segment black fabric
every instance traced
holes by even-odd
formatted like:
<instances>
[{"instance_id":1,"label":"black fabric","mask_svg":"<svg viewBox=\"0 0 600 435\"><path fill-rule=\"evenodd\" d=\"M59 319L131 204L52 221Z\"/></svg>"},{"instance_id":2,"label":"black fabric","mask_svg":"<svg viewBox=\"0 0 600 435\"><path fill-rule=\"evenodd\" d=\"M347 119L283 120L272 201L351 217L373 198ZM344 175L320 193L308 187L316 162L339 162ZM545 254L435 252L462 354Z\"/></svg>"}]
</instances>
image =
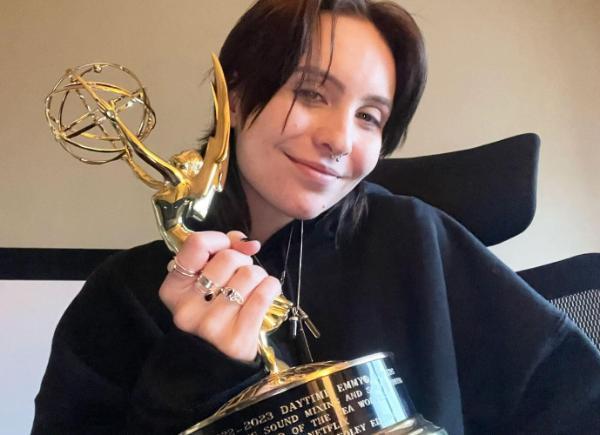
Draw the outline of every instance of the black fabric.
<instances>
[{"instance_id":1,"label":"black fabric","mask_svg":"<svg viewBox=\"0 0 600 435\"><path fill-rule=\"evenodd\" d=\"M91 273L104 259L118 251L113 249L55 249L33 248L0 248L0 279L7 280L85 280Z\"/></svg>"},{"instance_id":2,"label":"black fabric","mask_svg":"<svg viewBox=\"0 0 600 435\"><path fill-rule=\"evenodd\" d=\"M589 253L572 257L545 265L532 268L518 272L518 274L542 295L547 299L553 299L573 294L592 289L600 289L600 253Z\"/></svg>"},{"instance_id":3,"label":"black fabric","mask_svg":"<svg viewBox=\"0 0 600 435\"><path fill-rule=\"evenodd\" d=\"M465 226L487 247L504 241L522 232L531 222L535 213L537 177L540 141L539 137L532 133L526 133L475 148L453 152L412 158L388 159L381 161L367 179L385 187L395 194L414 196L447 212Z\"/></svg>"},{"instance_id":4,"label":"black fabric","mask_svg":"<svg viewBox=\"0 0 600 435\"><path fill-rule=\"evenodd\" d=\"M450 434L554 434L595 433L600 425L600 354L570 321L491 254L480 242L451 218L416 199L389 195L380 189L370 190L369 199L370 212L364 232L341 249L335 249L334 234L338 224L335 212L307 223L305 230L302 305L323 333L319 341L308 337L315 360L347 360L379 351L393 351L398 369L418 410L428 419L446 428ZM117 254L96 271L60 321L54 337L51 356L37 400L33 433L174 433L211 414L220 403L263 374L258 362L248 365L227 358L203 340L178 331L172 323L170 314L158 299L157 290L165 274L165 266L171 255L160 241ZM269 271L281 270L281 252L290 228L284 228L267 241L259 254Z\"/></svg>"}]
</instances>

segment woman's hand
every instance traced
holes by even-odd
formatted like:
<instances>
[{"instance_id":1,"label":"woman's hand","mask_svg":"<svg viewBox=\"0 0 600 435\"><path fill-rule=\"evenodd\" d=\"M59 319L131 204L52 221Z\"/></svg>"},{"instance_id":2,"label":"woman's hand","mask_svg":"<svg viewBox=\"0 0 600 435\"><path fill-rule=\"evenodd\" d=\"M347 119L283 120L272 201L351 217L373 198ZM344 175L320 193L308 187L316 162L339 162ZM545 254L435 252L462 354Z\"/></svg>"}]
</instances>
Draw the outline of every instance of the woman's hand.
<instances>
[{"instance_id":1,"label":"woman's hand","mask_svg":"<svg viewBox=\"0 0 600 435\"><path fill-rule=\"evenodd\" d=\"M185 242L176 257L178 265L190 271L198 271L215 284L217 288L225 287L237 290L244 300L243 305L230 301L225 295L216 291L213 300L206 301L203 293L206 289L194 287L196 277L188 277L174 271L168 274L159 291L160 298L173 315L174 323L179 329L203 338L229 357L245 361L253 361L257 353L257 341L262 321L274 298L282 292L279 281L265 272L261 267L254 265L251 257L261 248L258 241L243 241L244 234L232 231L227 234L211 231L192 233Z\"/></svg>"}]
</instances>

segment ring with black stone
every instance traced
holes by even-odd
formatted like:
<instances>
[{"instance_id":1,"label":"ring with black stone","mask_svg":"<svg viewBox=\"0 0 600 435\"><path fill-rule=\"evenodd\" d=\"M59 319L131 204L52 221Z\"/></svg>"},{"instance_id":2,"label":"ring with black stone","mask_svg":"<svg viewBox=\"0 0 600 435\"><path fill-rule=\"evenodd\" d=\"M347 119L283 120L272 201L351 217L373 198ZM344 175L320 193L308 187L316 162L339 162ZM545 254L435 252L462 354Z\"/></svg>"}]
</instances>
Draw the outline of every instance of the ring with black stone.
<instances>
[{"instance_id":1,"label":"ring with black stone","mask_svg":"<svg viewBox=\"0 0 600 435\"><path fill-rule=\"evenodd\" d=\"M204 275L205 274L200 273L194 284L194 288L200 292L203 296L205 301L209 302L213 300L218 293L219 289L217 285L211 280Z\"/></svg>"}]
</instances>

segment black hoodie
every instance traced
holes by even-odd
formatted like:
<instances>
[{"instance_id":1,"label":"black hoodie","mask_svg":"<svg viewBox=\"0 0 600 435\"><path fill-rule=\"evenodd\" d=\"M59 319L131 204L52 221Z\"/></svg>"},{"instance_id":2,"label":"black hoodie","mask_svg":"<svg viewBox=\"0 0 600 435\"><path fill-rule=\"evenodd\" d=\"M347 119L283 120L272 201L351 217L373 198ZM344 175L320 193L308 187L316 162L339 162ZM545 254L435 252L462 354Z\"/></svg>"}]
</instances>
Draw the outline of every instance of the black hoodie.
<instances>
[{"instance_id":1,"label":"black hoodie","mask_svg":"<svg viewBox=\"0 0 600 435\"><path fill-rule=\"evenodd\" d=\"M501 262L456 221L417 199L392 195L380 189L368 187L369 212L363 229L352 239L335 246L339 214L335 209L305 224L302 278L302 306L321 331L321 339L307 338L315 360L348 360L379 351L394 352L397 368L419 412L451 434L557 434L596 433L600 428L600 354L583 333ZM32 434L56 434L177 433L211 414L229 398L264 375L259 359L250 365L228 358L203 340L178 330L173 324L170 313L158 298L158 289L166 273L165 266L172 256L161 240L117 254L96 270L64 315L55 332L50 359L37 400ZM278 231L263 246L258 257L270 274L280 274L290 226ZM276 336L276 344L289 363L297 363L297 350L281 331ZM295 292L296 256L289 261L291 279L287 291ZM290 252L297 253L296 237Z\"/></svg>"}]
</instances>

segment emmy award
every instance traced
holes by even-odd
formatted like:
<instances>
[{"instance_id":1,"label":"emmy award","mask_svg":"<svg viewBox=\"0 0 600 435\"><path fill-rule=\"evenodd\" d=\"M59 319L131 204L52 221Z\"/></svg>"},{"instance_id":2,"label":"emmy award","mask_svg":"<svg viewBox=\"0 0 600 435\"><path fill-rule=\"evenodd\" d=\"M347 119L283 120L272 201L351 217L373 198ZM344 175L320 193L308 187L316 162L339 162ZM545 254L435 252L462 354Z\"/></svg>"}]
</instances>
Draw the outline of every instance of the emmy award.
<instances>
[{"instance_id":1,"label":"emmy award","mask_svg":"<svg viewBox=\"0 0 600 435\"><path fill-rule=\"evenodd\" d=\"M86 164L103 164L118 160L125 161L141 181L156 191L151 199L160 234L171 251L176 254L190 232L190 222L204 220L209 212L212 198L225 187L229 158L230 117L226 81L217 57L212 55L214 70L213 96L215 108L216 128L203 150L185 150L166 161L142 143L156 124L156 117L144 88L136 76L124 66L108 63L94 63L68 69L55 85L45 101L45 113L53 136L69 154ZM267 372L264 378L224 404L216 413L183 432L188 435L195 434L233 435L302 434L316 435L331 434L351 435L362 434L447 434L444 430L428 422L415 410L401 378L396 374L391 354L377 353L350 361L320 362L289 368L278 361L268 338L288 317L292 303L282 296L278 296L269 309L263 321L258 339L259 352ZM150 166L160 177L152 176L142 164Z\"/></svg>"}]
</instances>

